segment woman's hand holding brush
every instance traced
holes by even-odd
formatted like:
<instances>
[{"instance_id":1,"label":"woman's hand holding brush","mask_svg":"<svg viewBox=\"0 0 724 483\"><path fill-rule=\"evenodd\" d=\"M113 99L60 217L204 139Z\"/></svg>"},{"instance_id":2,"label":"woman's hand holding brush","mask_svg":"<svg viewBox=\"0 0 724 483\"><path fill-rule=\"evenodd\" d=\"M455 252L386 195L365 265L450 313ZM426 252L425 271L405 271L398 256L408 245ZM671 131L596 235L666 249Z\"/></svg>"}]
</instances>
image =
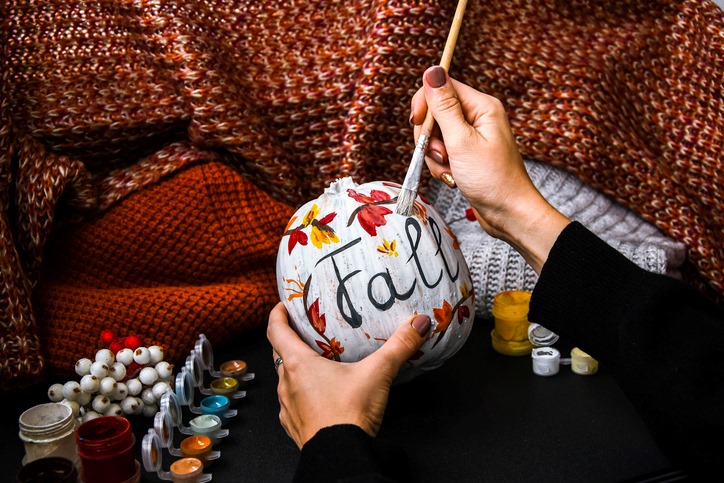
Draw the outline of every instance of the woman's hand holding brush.
<instances>
[{"instance_id":1,"label":"woman's hand holding brush","mask_svg":"<svg viewBox=\"0 0 724 483\"><path fill-rule=\"evenodd\" d=\"M499 100L449 78L445 70L438 66L427 69L423 77L423 86L413 98L410 118L415 127L416 138L428 108L432 114L440 132L434 132L430 140L425 161L433 176L440 179L451 178L471 204L482 227L492 236L506 241L522 254L528 262L538 273L558 235L570 221L549 204L538 191L528 176L502 104Z\"/></svg>"}]
</instances>

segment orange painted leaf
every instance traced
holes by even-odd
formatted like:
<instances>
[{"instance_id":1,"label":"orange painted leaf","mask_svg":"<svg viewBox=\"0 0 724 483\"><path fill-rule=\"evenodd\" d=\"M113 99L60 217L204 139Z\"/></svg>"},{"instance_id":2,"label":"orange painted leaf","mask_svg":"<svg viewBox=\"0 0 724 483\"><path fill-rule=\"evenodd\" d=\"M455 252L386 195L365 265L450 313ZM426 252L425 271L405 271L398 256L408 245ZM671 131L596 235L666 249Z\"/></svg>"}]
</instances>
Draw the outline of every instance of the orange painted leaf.
<instances>
[{"instance_id":1,"label":"orange painted leaf","mask_svg":"<svg viewBox=\"0 0 724 483\"><path fill-rule=\"evenodd\" d=\"M439 333L445 331L449 326L452 320L453 308L450 303L445 300L444 299L442 308L433 308L434 316L437 322L437 325L433 333Z\"/></svg>"}]
</instances>

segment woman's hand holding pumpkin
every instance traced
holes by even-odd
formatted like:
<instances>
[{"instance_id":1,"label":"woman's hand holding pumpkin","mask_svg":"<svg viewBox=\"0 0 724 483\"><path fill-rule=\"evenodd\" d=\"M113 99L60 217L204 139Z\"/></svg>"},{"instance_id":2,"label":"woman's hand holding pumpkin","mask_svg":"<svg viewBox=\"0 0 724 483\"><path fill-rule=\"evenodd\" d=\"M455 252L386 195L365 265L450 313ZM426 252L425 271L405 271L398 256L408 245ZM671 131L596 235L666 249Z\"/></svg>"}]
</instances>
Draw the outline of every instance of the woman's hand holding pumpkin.
<instances>
[{"instance_id":1,"label":"woman's hand holding pumpkin","mask_svg":"<svg viewBox=\"0 0 724 483\"><path fill-rule=\"evenodd\" d=\"M431 322L429 316L417 316L401 324L394 334L375 352L357 363L340 363L323 358L301 340L288 323L288 314L283 304L279 303L270 313L267 336L273 348L274 360L281 356L282 361L277 370L279 378L278 393L281 408L280 420L287 433L300 448L322 428L338 424L355 424L374 437L378 432L387 402L390 387L400 368L420 347L430 332Z\"/></svg>"},{"instance_id":2,"label":"woman's hand holding pumpkin","mask_svg":"<svg viewBox=\"0 0 724 483\"><path fill-rule=\"evenodd\" d=\"M569 221L545 200L529 178L507 119L503 105L499 100L449 78L442 67L433 67L424 72L423 86L413 98L411 120L416 126L416 137L429 107L443 137L433 135L428 148L427 165L434 177L441 178L444 173L450 173L463 194L470 202L482 227L491 235L510 243L538 273L541 269L555 240Z\"/></svg>"}]
</instances>

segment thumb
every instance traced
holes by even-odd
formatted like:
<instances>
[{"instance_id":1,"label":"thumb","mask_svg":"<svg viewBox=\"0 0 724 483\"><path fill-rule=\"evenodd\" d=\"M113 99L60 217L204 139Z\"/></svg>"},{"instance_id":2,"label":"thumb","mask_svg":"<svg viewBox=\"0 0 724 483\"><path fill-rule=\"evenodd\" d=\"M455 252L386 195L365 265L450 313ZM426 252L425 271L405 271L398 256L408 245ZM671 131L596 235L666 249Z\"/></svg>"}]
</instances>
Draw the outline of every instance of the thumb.
<instances>
[{"instance_id":1,"label":"thumb","mask_svg":"<svg viewBox=\"0 0 724 483\"><path fill-rule=\"evenodd\" d=\"M431 320L429 316L425 315L418 315L413 318L400 325L392 335L380 348L365 359L368 364L375 366L379 370L388 371L388 375L392 378L396 376L401 366L416 353L425 341L431 329Z\"/></svg>"},{"instance_id":2,"label":"thumb","mask_svg":"<svg viewBox=\"0 0 724 483\"><path fill-rule=\"evenodd\" d=\"M439 66L435 66L428 69L423 76L424 92L428 108L440 128L446 145L454 145L462 142L473 128L465 119L458 95L445 69Z\"/></svg>"}]
</instances>

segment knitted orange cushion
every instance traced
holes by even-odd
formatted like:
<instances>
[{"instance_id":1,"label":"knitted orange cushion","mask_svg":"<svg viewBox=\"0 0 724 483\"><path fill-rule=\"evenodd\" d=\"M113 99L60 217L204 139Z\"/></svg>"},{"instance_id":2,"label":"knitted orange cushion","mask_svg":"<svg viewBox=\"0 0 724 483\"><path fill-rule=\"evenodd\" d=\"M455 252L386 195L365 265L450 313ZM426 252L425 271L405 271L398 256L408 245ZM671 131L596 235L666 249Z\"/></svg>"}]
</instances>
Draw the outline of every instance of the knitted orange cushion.
<instances>
[{"instance_id":1,"label":"knitted orange cushion","mask_svg":"<svg viewBox=\"0 0 724 483\"><path fill-rule=\"evenodd\" d=\"M279 237L293 211L290 207L272 199L237 172L222 164L210 162L183 169L162 182L134 193L106 213L85 222L64 227L48 246L47 261L34 297L34 305L38 319L44 321L39 327L40 340L51 372L71 371L79 357L93 357L99 346L100 331L111 327L118 335L139 334L147 345L157 343L167 348L167 359L177 362L186 356L202 331L214 344L227 342L244 331L264 325L269 311L278 300L274 269Z\"/></svg>"}]
</instances>

